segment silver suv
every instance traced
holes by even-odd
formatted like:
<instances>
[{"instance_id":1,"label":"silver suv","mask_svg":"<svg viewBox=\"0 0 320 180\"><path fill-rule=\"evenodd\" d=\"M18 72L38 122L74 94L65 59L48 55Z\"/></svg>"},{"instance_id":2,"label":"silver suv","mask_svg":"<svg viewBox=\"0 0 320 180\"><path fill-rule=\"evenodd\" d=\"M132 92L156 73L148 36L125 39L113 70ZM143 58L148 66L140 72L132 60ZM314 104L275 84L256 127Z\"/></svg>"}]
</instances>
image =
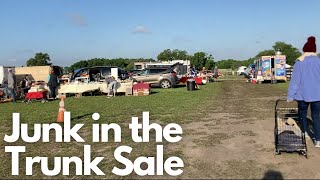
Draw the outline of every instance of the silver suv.
<instances>
[{"instance_id":1,"label":"silver suv","mask_svg":"<svg viewBox=\"0 0 320 180\"><path fill-rule=\"evenodd\" d=\"M150 83L152 85L159 86L163 88L170 88L176 86L179 82L178 78L175 71L174 71L170 68L148 68L143 70L142 70L135 73L132 76L133 81L137 82L141 82L141 81Z\"/></svg>"}]
</instances>

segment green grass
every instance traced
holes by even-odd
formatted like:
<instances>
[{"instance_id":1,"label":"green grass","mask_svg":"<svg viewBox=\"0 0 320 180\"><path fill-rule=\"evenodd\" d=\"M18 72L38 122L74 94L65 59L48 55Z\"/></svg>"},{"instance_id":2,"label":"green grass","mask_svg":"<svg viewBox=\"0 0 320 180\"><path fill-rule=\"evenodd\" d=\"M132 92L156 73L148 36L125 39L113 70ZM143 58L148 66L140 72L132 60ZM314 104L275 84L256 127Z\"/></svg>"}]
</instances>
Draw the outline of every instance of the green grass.
<instances>
[{"instance_id":1,"label":"green grass","mask_svg":"<svg viewBox=\"0 0 320 180\"><path fill-rule=\"evenodd\" d=\"M143 111L149 111L152 119L168 123L169 122L184 122L189 120L193 113L198 111L194 110L202 103L219 92L219 83L211 83L200 87L202 89L195 91L187 91L185 87L166 89L152 89L152 94L149 96L119 96L112 98L108 98L105 96L88 96L80 98L71 97L66 99L65 103L65 107L78 122L92 123L91 115L96 112L100 114L101 117L99 122L126 122L130 120L132 116L141 116ZM48 123L55 122L59 105L59 101L52 101L44 104L39 102L35 102L31 104L19 103L15 104L9 103L0 104L0 117L3 123L9 125L11 122L11 116L15 111L20 113L22 122L33 123Z\"/></svg>"},{"instance_id":2,"label":"green grass","mask_svg":"<svg viewBox=\"0 0 320 180\"><path fill-rule=\"evenodd\" d=\"M152 94L149 96L119 96L112 98L108 98L105 96L100 96L76 98L72 97L66 99L65 104L66 109L71 112L72 123L82 123L86 125L80 130L79 134L85 139L86 143L79 143L75 142L67 143L57 143L53 142L45 143L40 142L34 143L25 143L21 141L14 143L7 143L3 141L4 134L11 134L12 122L11 115L15 112L20 113L21 123L27 123L32 131L34 123L51 123L56 122L59 101L53 101L43 104L40 102L35 102L31 104L19 103L8 103L0 104L0 117L2 125L0 126L1 146L2 150L0 154L0 177L5 178L10 178L11 170L11 159L10 154L4 152L4 146L11 145L25 145L28 151L22 154L21 158L28 156L47 156L51 162L55 156L83 156L83 145L88 144L92 144L92 157L97 156L102 156L106 158L100 167L106 173L105 177L90 176L90 178L116 178L111 172L112 168L120 164L114 160L113 155L115 148L121 145L127 145L133 147L133 152L127 157L133 160L139 156L151 156L155 154L156 142L144 143L133 143L131 139L128 127L132 117L139 117L141 121L142 111L149 111L150 115L150 122L156 122L163 125L173 122L180 124L197 121L199 117L205 110L202 105L206 104L221 92L221 83L210 83L200 87L200 90L194 91L187 91L185 87L169 89L152 89ZM122 143L113 143L113 135L109 136L111 142L105 143L91 143L91 124L95 123L91 117L94 112L100 113L100 118L99 123L118 123L122 128ZM21 170L19 178L46 178L41 173L39 165L34 165L34 172L35 176L29 177L24 176L24 172L23 168ZM165 157L173 153L165 150ZM24 167L25 162L21 161L20 166ZM70 172L74 176L74 166ZM156 139L152 135L151 140ZM53 162L49 165L53 168ZM57 178L62 178L62 176L57 176ZM133 175L128 178L136 177ZM166 145L166 141L162 144ZM182 154L178 155L182 158Z\"/></svg>"},{"instance_id":3,"label":"green grass","mask_svg":"<svg viewBox=\"0 0 320 180\"><path fill-rule=\"evenodd\" d=\"M275 87L278 88L283 91L287 91L289 86L289 82L283 83L282 82L280 83L275 84Z\"/></svg>"}]
</instances>

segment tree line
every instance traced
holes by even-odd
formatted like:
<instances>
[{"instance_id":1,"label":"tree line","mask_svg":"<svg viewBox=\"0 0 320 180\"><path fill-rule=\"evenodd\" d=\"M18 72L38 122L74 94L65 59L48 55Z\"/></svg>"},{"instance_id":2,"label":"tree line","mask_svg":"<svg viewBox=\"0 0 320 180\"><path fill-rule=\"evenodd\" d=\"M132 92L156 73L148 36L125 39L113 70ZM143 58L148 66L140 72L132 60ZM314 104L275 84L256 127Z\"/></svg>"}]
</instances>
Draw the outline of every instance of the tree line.
<instances>
[{"instance_id":1,"label":"tree line","mask_svg":"<svg viewBox=\"0 0 320 180\"><path fill-rule=\"evenodd\" d=\"M214 61L214 58L212 54L208 54L204 52L198 52L191 54L184 50L174 49L175 50L166 49L158 54L157 58L159 61L182 60L191 60L191 66L197 68L195 69L200 70L204 67L209 70L211 70L216 66L220 69L236 69L241 66L248 66L254 62L254 60L262 56L275 55L276 50L281 50L283 55L286 55L287 60L287 64L293 65L296 59L302 54L299 49L291 45L284 42L277 42L269 49L260 51L257 55L246 60L242 60L228 59L226 60ZM144 58L135 59L131 58L117 58L115 59L97 58L86 60L80 60L73 64L69 67L65 67L65 71L71 72L76 69L85 67L102 66L115 66L120 67L127 70L133 70L134 66L134 62L154 62L155 60L151 58L148 59ZM39 66L52 65L51 60L48 54L39 52L41 53L36 53L34 57L30 59L26 62L27 66ZM320 58L320 53L318 55Z\"/></svg>"}]
</instances>

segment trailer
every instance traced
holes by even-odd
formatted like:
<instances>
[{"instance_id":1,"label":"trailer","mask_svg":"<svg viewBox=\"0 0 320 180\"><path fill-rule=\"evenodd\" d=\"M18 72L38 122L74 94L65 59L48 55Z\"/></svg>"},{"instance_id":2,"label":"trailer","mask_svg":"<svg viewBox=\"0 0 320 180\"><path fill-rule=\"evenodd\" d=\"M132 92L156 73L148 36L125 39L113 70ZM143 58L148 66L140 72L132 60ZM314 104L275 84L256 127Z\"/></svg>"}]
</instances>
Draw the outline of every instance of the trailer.
<instances>
[{"instance_id":1,"label":"trailer","mask_svg":"<svg viewBox=\"0 0 320 180\"><path fill-rule=\"evenodd\" d=\"M257 60L255 62L255 68L254 77L258 83L261 83L265 81L269 81L271 82L278 81L282 81L286 82L287 81L286 70L286 56L284 55L277 55L273 56L263 56Z\"/></svg>"}]
</instances>

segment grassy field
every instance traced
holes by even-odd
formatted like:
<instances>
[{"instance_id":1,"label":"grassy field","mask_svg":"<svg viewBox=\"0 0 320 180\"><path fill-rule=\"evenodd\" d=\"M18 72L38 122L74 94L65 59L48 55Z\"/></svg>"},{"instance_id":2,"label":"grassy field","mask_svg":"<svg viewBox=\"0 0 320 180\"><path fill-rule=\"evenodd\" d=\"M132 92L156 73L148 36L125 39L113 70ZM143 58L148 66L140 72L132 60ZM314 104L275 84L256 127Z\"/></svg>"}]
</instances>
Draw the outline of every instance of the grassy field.
<instances>
[{"instance_id":1,"label":"grassy field","mask_svg":"<svg viewBox=\"0 0 320 180\"><path fill-rule=\"evenodd\" d=\"M115 148L121 145L130 145L134 150L128 157L133 158L139 156L149 156L155 153L156 143L141 143L137 144L132 142L128 125L131 121L131 117L141 117L143 111L150 111L150 122L156 122L163 125L172 122L180 124L190 122L197 119L206 110L202 108L209 100L218 95L221 90L221 83L210 83L200 87L200 90L190 92L184 87L169 89L152 89L152 94L148 96L137 97L133 96L128 97L122 96L111 98L104 96L98 96L77 98L71 97L66 99L65 106L67 110L71 112L72 123L81 123L86 124L80 131L81 136L85 138L86 144L92 144L92 156L102 156L108 159L101 164L101 169L104 169L107 178L116 178L111 173L112 166L117 165L113 157L113 153ZM0 128L1 142L1 147L8 145L26 145L27 152L23 153L22 157L31 156L45 156L49 157L62 156L83 156L83 147L84 143L79 143L73 142L65 144L52 142L46 143L39 142L35 143L25 143L21 141L14 143L6 143L2 140L5 134L11 134L12 122L11 115L15 112L19 112L21 122L29 124L30 131L33 131L33 123L51 123L56 122L59 100L43 104L39 102L35 102L31 104L19 103L15 104L11 103L0 104L0 118L3 124ZM100 114L100 118L99 123L117 123L122 126L122 143L90 143L91 139L91 124L95 122L91 119L91 115L96 112ZM0 177L5 178L9 178L11 173L11 159L8 153L0 152ZM34 165L34 178L44 178L40 170L40 165ZM182 153L178 150L166 151L165 156ZM25 170L21 169L19 178L24 178ZM24 161L21 161L21 167L24 167ZM53 167L53 162L49 164ZM74 174L73 170L70 174ZM89 178L94 178L94 175Z\"/></svg>"},{"instance_id":2,"label":"grassy field","mask_svg":"<svg viewBox=\"0 0 320 180\"><path fill-rule=\"evenodd\" d=\"M289 82L285 82L287 83L279 83L275 84L276 87L284 91L287 91L289 86Z\"/></svg>"}]
</instances>

